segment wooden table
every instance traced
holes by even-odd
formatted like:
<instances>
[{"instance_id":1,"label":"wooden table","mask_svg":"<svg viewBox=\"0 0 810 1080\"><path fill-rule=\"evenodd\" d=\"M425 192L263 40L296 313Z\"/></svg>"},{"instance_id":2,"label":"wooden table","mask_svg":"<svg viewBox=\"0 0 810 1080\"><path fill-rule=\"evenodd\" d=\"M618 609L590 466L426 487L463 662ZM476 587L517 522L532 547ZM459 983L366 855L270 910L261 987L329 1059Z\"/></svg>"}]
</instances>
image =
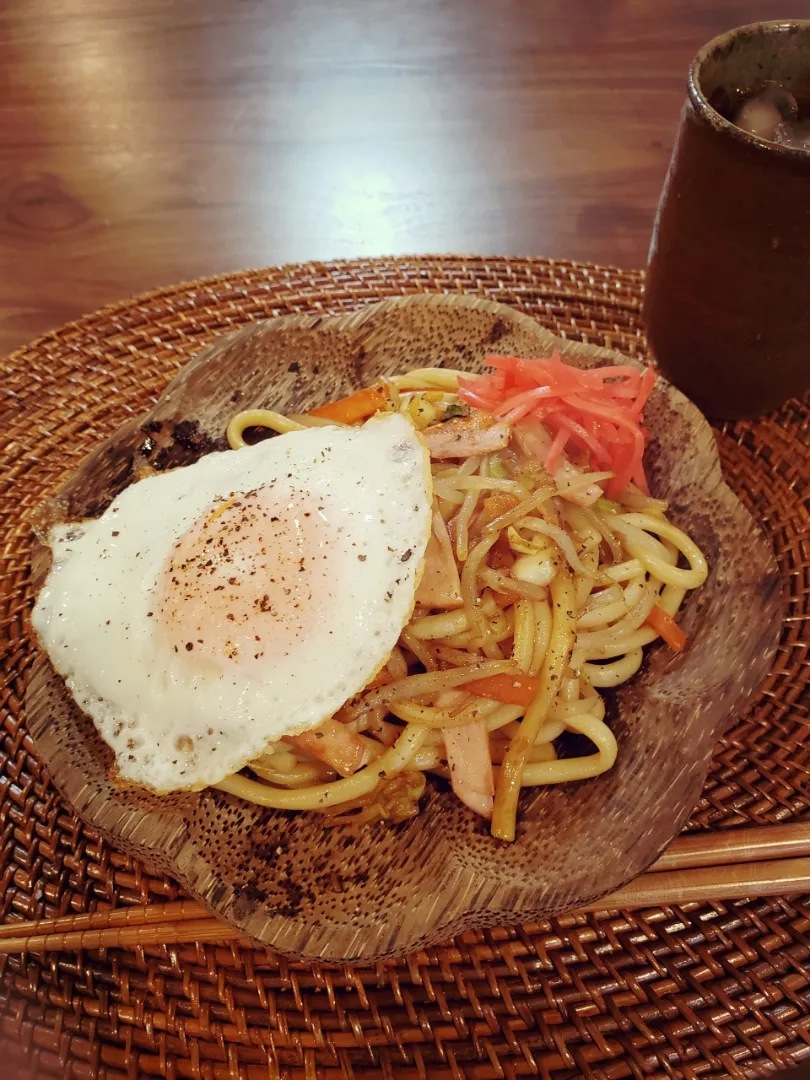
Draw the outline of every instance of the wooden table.
<instances>
[{"instance_id":1,"label":"wooden table","mask_svg":"<svg viewBox=\"0 0 810 1080\"><path fill-rule=\"evenodd\" d=\"M8 0L0 14L0 354L53 326L107 302L153 286L230 269L312 258L453 251L546 255L630 266L643 265L655 205L669 156L690 59L700 44L725 28L756 19L807 15L805 0L126 0Z\"/></svg>"}]
</instances>

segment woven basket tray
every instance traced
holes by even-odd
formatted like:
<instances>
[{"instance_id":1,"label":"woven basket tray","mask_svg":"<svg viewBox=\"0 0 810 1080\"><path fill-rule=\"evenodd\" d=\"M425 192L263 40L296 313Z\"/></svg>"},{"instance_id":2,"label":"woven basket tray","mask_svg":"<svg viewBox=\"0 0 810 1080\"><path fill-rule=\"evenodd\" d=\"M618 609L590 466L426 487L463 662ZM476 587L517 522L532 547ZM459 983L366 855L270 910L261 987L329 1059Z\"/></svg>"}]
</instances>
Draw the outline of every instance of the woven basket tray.
<instances>
[{"instance_id":1,"label":"woven basket tray","mask_svg":"<svg viewBox=\"0 0 810 1080\"><path fill-rule=\"evenodd\" d=\"M272 1077L507 1078L736 1076L762 1072L810 1052L810 903L770 899L649 909L607 917L571 916L514 930L478 932L399 962L354 969L293 963L261 949L203 945L6 959L0 986L0 1077L122 1080L150 1076L235 1080ZM181 364L211 338L248 321L291 312L339 311L389 296L418 291L471 292L519 307L558 334L581 337L638 356L644 352L639 318L640 274L539 260L436 257L295 266L230 275L150 294L80 320L15 353L5 364L3 432L7 439L0 483L4 538L0 566L4 672L0 804L2 835L0 899L4 919L26 919L175 899L177 886L107 847L60 802L27 737L20 705L31 654L23 633L29 546L28 513L88 450L134 412L143 411ZM727 480L772 538L791 602L774 668L754 707L721 741L689 829L703 830L801 820L810 808L808 612L810 608L810 408L794 402L764 421L723 426L717 435Z\"/></svg>"}]
</instances>

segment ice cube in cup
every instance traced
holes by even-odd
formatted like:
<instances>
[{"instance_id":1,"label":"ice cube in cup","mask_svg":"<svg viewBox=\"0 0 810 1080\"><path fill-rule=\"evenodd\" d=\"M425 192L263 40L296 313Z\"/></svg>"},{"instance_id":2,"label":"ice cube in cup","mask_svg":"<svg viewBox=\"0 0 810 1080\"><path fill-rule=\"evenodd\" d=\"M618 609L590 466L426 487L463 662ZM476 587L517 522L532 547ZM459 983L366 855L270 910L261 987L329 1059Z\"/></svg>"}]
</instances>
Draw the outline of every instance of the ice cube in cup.
<instances>
[{"instance_id":1,"label":"ice cube in cup","mask_svg":"<svg viewBox=\"0 0 810 1080\"><path fill-rule=\"evenodd\" d=\"M773 141L787 148L810 152L810 119L786 121L779 124L774 132Z\"/></svg>"},{"instance_id":2,"label":"ice cube in cup","mask_svg":"<svg viewBox=\"0 0 810 1080\"><path fill-rule=\"evenodd\" d=\"M798 107L795 97L777 82L767 82L755 93L746 97L734 115L733 121L735 125L748 133L770 141L774 141L777 128L785 122L794 120L798 115Z\"/></svg>"}]
</instances>

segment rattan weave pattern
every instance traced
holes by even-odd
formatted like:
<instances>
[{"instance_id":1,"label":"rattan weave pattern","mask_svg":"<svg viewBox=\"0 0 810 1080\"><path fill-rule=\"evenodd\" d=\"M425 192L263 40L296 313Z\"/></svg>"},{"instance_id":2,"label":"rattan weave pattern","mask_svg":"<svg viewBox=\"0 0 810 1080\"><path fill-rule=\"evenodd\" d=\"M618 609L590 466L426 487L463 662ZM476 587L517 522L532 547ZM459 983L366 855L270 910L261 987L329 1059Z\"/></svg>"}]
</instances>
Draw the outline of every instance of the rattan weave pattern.
<instances>
[{"instance_id":1,"label":"rattan weave pattern","mask_svg":"<svg viewBox=\"0 0 810 1080\"><path fill-rule=\"evenodd\" d=\"M141 1076L212 1078L348 1076L505 1078L510 1077L741 1076L810 1052L810 905L772 899L598 916L573 916L518 930L468 934L449 945L390 964L351 969L292 963L260 949L204 946L30 957L6 961L0 992L0 1077L131 1078ZM305 265L235 274L152 293L77 321L15 353L4 365L2 428L5 445L0 487L3 545L0 556L0 630L5 638L0 745L0 909L5 918L35 918L103 906L173 899L176 886L114 851L78 823L50 786L25 731L20 705L30 653L23 633L28 551L26 514L93 445L156 396L171 374L212 336L267 315L343 309L413 291L473 292L519 307L553 330L641 355L640 274L525 258L427 257ZM806 815L810 804L808 610L810 606L810 409L794 402L764 421L726 426L717 433L728 480L772 537L792 602L774 671L754 707L721 741L690 829L788 821Z\"/></svg>"}]
</instances>

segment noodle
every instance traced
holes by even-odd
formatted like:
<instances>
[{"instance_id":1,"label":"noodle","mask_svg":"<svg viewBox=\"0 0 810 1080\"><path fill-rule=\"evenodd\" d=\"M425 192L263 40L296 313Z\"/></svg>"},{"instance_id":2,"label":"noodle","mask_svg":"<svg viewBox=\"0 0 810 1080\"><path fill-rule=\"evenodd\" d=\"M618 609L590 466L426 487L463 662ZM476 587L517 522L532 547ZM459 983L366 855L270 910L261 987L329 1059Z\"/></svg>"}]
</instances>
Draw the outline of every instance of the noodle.
<instances>
[{"instance_id":1,"label":"noodle","mask_svg":"<svg viewBox=\"0 0 810 1080\"><path fill-rule=\"evenodd\" d=\"M591 575L578 556L571 537L561 527L550 524L540 518L526 517L518 522L519 527L545 535L554 540L567 560L572 570L579 574L587 577Z\"/></svg>"},{"instance_id":2,"label":"noodle","mask_svg":"<svg viewBox=\"0 0 810 1080\"><path fill-rule=\"evenodd\" d=\"M465 501L465 497L454 482L434 478L433 488L434 496L438 499L455 507L463 507Z\"/></svg>"},{"instance_id":3,"label":"noodle","mask_svg":"<svg viewBox=\"0 0 810 1080\"><path fill-rule=\"evenodd\" d=\"M536 676L540 670L551 638L552 620L551 609L548 601L534 602L535 624L534 649L529 670L529 674Z\"/></svg>"},{"instance_id":4,"label":"noodle","mask_svg":"<svg viewBox=\"0 0 810 1080\"><path fill-rule=\"evenodd\" d=\"M515 672L515 664L510 660L485 661L462 668L413 675L378 688L364 697L360 709L369 708L395 700L403 700L437 692L491 675Z\"/></svg>"},{"instance_id":5,"label":"noodle","mask_svg":"<svg viewBox=\"0 0 810 1080\"><path fill-rule=\"evenodd\" d=\"M605 517L597 510L592 507L582 507L581 513L591 526L601 537L609 548L614 564L618 564L622 556L620 542L611 528Z\"/></svg>"},{"instance_id":6,"label":"noodle","mask_svg":"<svg viewBox=\"0 0 810 1080\"><path fill-rule=\"evenodd\" d=\"M480 719L479 710L474 701L455 711L445 708L420 705L405 701L392 701L389 706L390 712L407 723L419 724L431 728L459 727Z\"/></svg>"},{"instance_id":7,"label":"noodle","mask_svg":"<svg viewBox=\"0 0 810 1080\"><path fill-rule=\"evenodd\" d=\"M644 572L644 567L638 559L631 559L611 567L602 568L601 573L603 578L609 581L616 582L621 582L637 576Z\"/></svg>"},{"instance_id":8,"label":"noodle","mask_svg":"<svg viewBox=\"0 0 810 1080\"><path fill-rule=\"evenodd\" d=\"M305 426L274 411L259 409L242 412L233 417L228 426L226 432L229 444L232 449L239 449L248 445L243 438L244 431L250 427L264 427L281 434L302 430Z\"/></svg>"},{"instance_id":9,"label":"noodle","mask_svg":"<svg viewBox=\"0 0 810 1080\"><path fill-rule=\"evenodd\" d=\"M334 771L320 767L314 763L302 762L296 762L293 768L287 769L273 768L273 757L266 757L250 764L251 771L263 779L280 786L294 788L304 786L317 781L332 780L336 779L337 775Z\"/></svg>"},{"instance_id":10,"label":"noodle","mask_svg":"<svg viewBox=\"0 0 810 1080\"><path fill-rule=\"evenodd\" d=\"M499 706L493 711L484 717L484 722L488 731L493 732L503 729L512 724L522 716L525 710L524 707L504 704Z\"/></svg>"},{"instance_id":11,"label":"noodle","mask_svg":"<svg viewBox=\"0 0 810 1080\"><path fill-rule=\"evenodd\" d=\"M458 648L442 643L438 643L433 646L434 653L439 661L446 666L464 666L482 660L481 654L477 651L471 651L470 649Z\"/></svg>"},{"instance_id":12,"label":"noodle","mask_svg":"<svg viewBox=\"0 0 810 1080\"><path fill-rule=\"evenodd\" d=\"M455 486L461 490L470 491L497 490L504 491L519 495L526 495L526 489L523 485L515 481L496 477L478 476L473 475L468 477L461 477L455 482Z\"/></svg>"},{"instance_id":13,"label":"noodle","mask_svg":"<svg viewBox=\"0 0 810 1080\"><path fill-rule=\"evenodd\" d=\"M394 646L388 660L386 667L393 679L400 679L406 677L408 672L408 667L402 652L399 646Z\"/></svg>"},{"instance_id":14,"label":"noodle","mask_svg":"<svg viewBox=\"0 0 810 1080\"><path fill-rule=\"evenodd\" d=\"M569 726L580 734L586 735L597 748L597 754L582 757L566 759L545 763L529 763L524 766L520 782L522 786L536 786L546 784L554 784L580 780L599 775L611 768L615 762L618 750L615 738L607 725L600 720L587 715L570 719Z\"/></svg>"},{"instance_id":15,"label":"noodle","mask_svg":"<svg viewBox=\"0 0 810 1080\"><path fill-rule=\"evenodd\" d=\"M400 391L412 389L431 388L438 388L453 391L458 390L459 378L467 378L469 373L450 369L430 368L424 368L414 370L404 375L391 377L388 381Z\"/></svg>"},{"instance_id":16,"label":"noodle","mask_svg":"<svg viewBox=\"0 0 810 1080\"><path fill-rule=\"evenodd\" d=\"M514 839L520 788L583 780L611 769L617 756L617 743L606 722L602 689L620 686L639 672L645 646L657 639L662 616L676 617L687 591L701 586L709 573L704 556L689 536L666 519L667 503L643 494L633 483L611 500L599 498L600 484L615 474L581 469L563 455L551 477L529 452L531 441L519 429L505 449L476 451L457 460L432 460L434 524L448 530L451 544L442 557L454 559L461 591L442 607L419 602L376 679L333 717L362 742L364 766L350 776L339 776L325 753L316 760L293 741L276 742L247 767L252 775L236 774L216 785L221 790L270 808L329 812L332 824L342 821L402 820L416 812L427 772L455 780L458 762L452 763L453 730L475 723L485 735L495 788L491 833L502 840ZM462 371L425 367L385 380L388 410L403 413L428 441L444 420L470 413L457 396ZM241 449L246 429L259 426L283 434L334 422L310 415L290 416L259 408L236 414L226 428L230 447ZM569 757L556 743L567 731L585 736L594 747L591 754ZM552 438L541 426L536 447L550 449Z\"/></svg>"},{"instance_id":17,"label":"noodle","mask_svg":"<svg viewBox=\"0 0 810 1080\"><path fill-rule=\"evenodd\" d=\"M438 667L438 663L430 648L406 627L400 634L400 640L403 646L411 652L425 668L428 671L435 671Z\"/></svg>"},{"instance_id":18,"label":"noodle","mask_svg":"<svg viewBox=\"0 0 810 1080\"><path fill-rule=\"evenodd\" d=\"M425 728L409 724L403 730L395 745L386 751L370 765L360 770L353 775L330 783L295 790L283 791L253 781L239 774L229 777L214 786L220 790L233 794L260 805L277 809L318 810L348 802L372 792L379 782L381 774L387 778L405 769L424 741L427 733Z\"/></svg>"},{"instance_id":19,"label":"noodle","mask_svg":"<svg viewBox=\"0 0 810 1080\"><path fill-rule=\"evenodd\" d=\"M639 628L647 619L657 598L657 590L652 582L645 582L637 592L638 598L633 597L634 601L633 605L625 616L608 628L578 634L572 667L578 668L579 663L577 658L592 659L603 656L602 650L621 643ZM629 587L625 592L631 592Z\"/></svg>"},{"instance_id":20,"label":"noodle","mask_svg":"<svg viewBox=\"0 0 810 1080\"><path fill-rule=\"evenodd\" d=\"M668 510L668 503L664 500L656 499L643 494L634 484L630 483L623 494L622 501L628 508L634 511L664 513Z\"/></svg>"},{"instance_id":21,"label":"noodle","mask_svg":"<svg viewBox=\"0 0 810 1080\"><path fill-rule=\"evenodd\" d=\"M479 495L476 490L470 490L466 494L456 519L456 555L459 562L464 562L468 556L469 548L469 529L470 521L477 505Z\"/></svg>"},{"instance_id":22,"label":"noodle","mask_svg":"<svg viewBox=\"0 0 810 1080\"><path fill-rule=\"evenodd\" d=\"M627 651L616 660L611 663L602 664L584 663L580 669L583 676L594 687L604 688L617 686L631 678L640 668L643 658L642 647L637 647Z\"/></svg>"},{"instance_id":23,"label":"noodle","mask_svg":"<svg viewBox=\"0 0 810 1080\"><path fill-rule=\"evenodd\" d=\"M556 761L557 755L552 743L547 742L542 744L535 744L529 751L527 761L527 768L532 764ZM492 745L492 755L493 763L497 765L501 764L508 750L508 743L500 740Z\"/></svg>"},{"instance_id":24,"label":"noodle","mask_svg":"<svg viewBox=\"0 0 810 1080\"><path fill-rule=\"evenodd\" d=\"M531 511L539 507L551 497L554 489L549 485L542 485L532 496L526 499L513 509L490 522L484 530L488 533L499 533L504 528L523 518Z\"/></svg>"},{"instance_id":25,"label":"noodle","mask_svg":"<svg viewBox=\"0 0 810 1080\"><path fill-rule=\"evenodd\" d=\"M591 593L586 603L581 609L576 625L578 631L596 628L607 625L622 617L629 609L626 593L618 585L614 585L595 593Z\"/></svg>"},{"instance_id":26,"label":"noodle","mask_svg":"<svg viewBox=\"0 0 810 1080\"><path fill-rule=\"evenodd\" d=\"M444 612L440 614L425 616L410 624L409 629L411 636L423 640L438 640L460 634L470 629L470 622L466 611L462 610Z\"/></svg>"},{"instance_id":27,"label":"noodle","mask_svg":"<svg viewBox=\"0 0 810 1080\"><path fill-rule=\"evenodd\" d=\"M477 629L482 639L481 647L486 655L493 658L501 656L499 648L491 639L491 630L489 624L483 617L478 605L477 577L487 555L498 539L498 534L488 534L473 548L464 564L461 576L461 592L469 627Z\"/></svg>"},{"instance_id":28,"label":"noodle","mask_svg":"<svg viewBox=\"0 0 810 1080\"><path fill-rule=\"evenodd\" d=\"M628 551L640 560L648 571L665 583L692 589L702 585L708 575L708 569L705 558L700 550L686 534L662 518L648 514L632 513L613 517L611 524L615 530L623 534ZM671 565L667 559L658 553L657 548L664 546L649 536L649 531L670 540L689 562L689 571Z\"/></svg>"},{"instance_id":29,"label":"noodle","mask_svg":"<svg viewBox=\"0 0 810 1080\"><path fill-rule=\"evenodd\" d=\"M574 589L570 573L561 569L551 586L552 606L552 633L540 677L540 687L524 718L519 735L512 740L497 780L492 823L492 834L500 839L514 840L518 795L528 751L541 727L556 696L558 685L569 659L574 637Z\"/></svg>"},{"instance_id":30,"label":"noodle","mask_svg":"<svg viewBox=\"0 0 810 1080\"><path fill-rule=\"evenodd\" d=\"M535 642L535 616L533 604L528 600L522 599L516 604L514 632L513 658L519 669L526 674L530 673Z\"/></svg>"},{"instance_id":31,"label":"noodle","mask_svg":"<svg viewBox=\"0 0 810 1080\"><path fill-rule=\"evenodd\" d=\"M544 600L547 589L543 586L505 575L488 567L484 567L478 572L479 579L497 591L531 600Z\"/></svg>"}]
</instances>

